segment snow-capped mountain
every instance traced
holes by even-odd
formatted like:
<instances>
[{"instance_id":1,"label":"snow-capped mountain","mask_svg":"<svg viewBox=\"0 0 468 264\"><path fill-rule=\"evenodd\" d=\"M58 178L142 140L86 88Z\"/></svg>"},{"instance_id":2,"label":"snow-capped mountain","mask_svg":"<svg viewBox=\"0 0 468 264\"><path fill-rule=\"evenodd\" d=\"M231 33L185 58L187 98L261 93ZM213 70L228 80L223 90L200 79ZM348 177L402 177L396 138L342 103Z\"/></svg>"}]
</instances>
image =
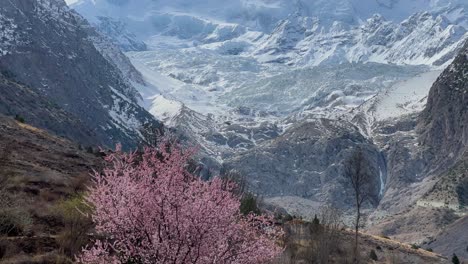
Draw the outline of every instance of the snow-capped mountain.
<instances>
[{"instance_id":1,"label":"snow-capped mountain","mask_svg":"<svg viewBox=\"0 0 468 264\"><path fill-rule=\"evenodd\" d=\"M159 1L105 0L79 0L71 6L125 50L134 50L126 54L144 77L146 84L135 85L143 98L142 105L168 125L178 128L197 138L197 142L220 161L233 150L244 150L262 143L251 135L260 122L276 128L268 133L281 133L292 124L311 116L337 118L400 83L424 73L442 68L450 62L467 37L467 2L455 0L416 0L408 1L388 0L336 0L332 1L240 0L232 1L196 0ZM240 127L235 132L229 129L233 124ZM211 126L203 129L196 125L201 123ZM239 142L227 145L223 142ZM131 43L145 43L136 46Z\"/></svg>"},{"instance_id":2,"label":"snow-capped mountain","mask_svg":"<svg viewBox=\"0 0 468 264\"><path fill-rule=\"evenodd\" d=\"M271 32L279 21L287 18L290 14L298 12L305 17L316 17L329 26L338 21L349 25L361 23L375 14L380 14L390 21L401 22L415 13L426 11L436 14L445 14L452 23L466 23L466 8L468 4L462 0L412 0L408 1L400 0L335 0L331 1L321 0L230 0L159 0L155 1L149 0L79 0L72 6L78 11L84 14L94 23L102 16L122 19L128 25L132 32L137 32L148 36L154 34L154 30L169 25L172 17L182 16L208 20L214 23L228 23L237 24L266 33ZM196 23L185 26L195 30L200 24ZM147 33L143 33L142 25L146 25Z\"/></svg>"},{"instance_id":3,"label":"snow-capped mountain","mask_svg":"<svg viewBox=\"0 0 468 264\"><path fill-rule=\"evenodd\" d=\"M466 28L460 25L452 24L446 17L441 15L436 16L426 12L415 14L400 23L390 22L380 15L374 15L358 26L352 26L336 21L327 29L320 20L295 14L282 21L276 28L265 40L261 42L253 53L261 61L305 65L333 64L346 62L357 63L369 61L383 63L423 65L441 65L450 61L463 44L463 40L468 36Z\"/></svg>"},{"instance_id":4,"label":"snow-capped mountain","mask_svg":"<svg viewBox=\"0 0 468 264\"><path fill-rule=\"evenodd\" d=\"M0 69L3 84L7 92L3 94L2 101L9 105L2 108L2 113L9 115L20 115L25 117L30 123L86 144L113 146L120 141L125 147L132 147L145 139L141 131L145 125L160 128L161 124L137 103L142 99L133 84L144 85L141 74L134 68L127 57L105 37L97 33L86 20L70 9L63 0L39 0L35 1L5 1L0 6L0 31L3 35L0 44ZM26 95L19 104L6 102L17 102L20 94ZM44 112L44 116L37 115Z\"/></svg>"}]
</instances>

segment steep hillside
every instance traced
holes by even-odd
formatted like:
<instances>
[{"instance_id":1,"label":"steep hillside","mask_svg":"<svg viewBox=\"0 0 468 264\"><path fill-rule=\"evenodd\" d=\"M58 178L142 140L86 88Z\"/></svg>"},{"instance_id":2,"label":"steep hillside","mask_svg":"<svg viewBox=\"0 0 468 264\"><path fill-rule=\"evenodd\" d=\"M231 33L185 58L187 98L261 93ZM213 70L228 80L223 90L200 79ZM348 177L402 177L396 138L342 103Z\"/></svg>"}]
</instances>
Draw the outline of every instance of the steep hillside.
<instances>
[{"instance_id":1,"label":"steep hillside","mask_svg":"<svg viewBox=\"0 0 468 264\"><path fill-rule=\"evenodd\" d=\"M468 252L467 248L468 240L468 216L465 216L452 224L434 238L427 246L433 248L436 252L440 252L448 256L455 254L461 259L468 260Z\"/></svg>"},{"instance_id":2,"label":"steep hillside","mask_svg":"<svg viewBox=\"0 0 468 264\"><path fill-rule=\"evenodd\" d=\"M78 145L67 140L50 134L29 124L21 123L0 114L0 208L1 212L0 263L8 263L9 259L15 263L56 263L54 258L64 252L58 251L61 247L58 236L64 227L63 221L55 212L58 205L63 199L67 199L80 192L84 191L89 180L89 173L94 169L99 169L102 159L89 151L81 150ZM5 227L11 224L10 219L17 226L6 233Z\"/></svg>"},{"instance_id":3,"label":"steep hillside","mask_svg":"<svg viewBox=\"0 0 468 264\"><path fill-rule=\"evenodd\" d=\"M29 124L39 127L45 128L60 136L75 139L85 145L94 145L99 143L92 130L84 125L78 118L60 108L57 104L52 102L44 96L39 95L37 91L23 84L18 83L5 76L8 72L0 73L0 87L1 91L0 98L0 113L13 117L23 118Z\"/></svg>"},{"instance_id":4,"label":"steep hillside","mask_svg":"<svg viewBox=\"0 0 468 264\"><path fill-rule=\"evenodd\" d=\"M12 81L26 85L36 93L80 120L81 124L91 131L99 144L107 146L120 142L129 147L145 140L140 131L144 125L161 128L160 124L148 113L138 105L139 95L130 82L138 82L138 74L130 68L124 66L129 60L116 49L109 45L105 46L105 39L99 37L81 17L69 9L63 0L44 0L32 1L21 0L17 1L7 1L0 6L0 26L3 40L0 44L0 71L6 73ZM72 130L76 130L80 127L69 126L64 134L81 141L80 136L74 137ZM53 131L57 126L54 124L38 124ZM19 113L21 109L14 109L17 105L11 105L9 112Z\"/></svg>"}]
</instances>

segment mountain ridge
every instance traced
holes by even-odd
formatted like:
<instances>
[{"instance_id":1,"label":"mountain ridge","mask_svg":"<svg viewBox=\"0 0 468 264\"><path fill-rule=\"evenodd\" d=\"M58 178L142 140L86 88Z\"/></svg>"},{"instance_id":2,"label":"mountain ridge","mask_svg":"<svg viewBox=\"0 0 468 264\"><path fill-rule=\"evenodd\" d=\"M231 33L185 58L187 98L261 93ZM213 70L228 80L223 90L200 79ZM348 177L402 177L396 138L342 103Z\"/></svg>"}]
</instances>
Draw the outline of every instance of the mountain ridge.
<instances>
[{"instance_id":1,"label":"mountain ridge","mask_svg":"<svg viewBox=\"0 0 468 264\"><path fill-rule=\"evenodd\" d=\"M145 140L140 131L145 124L159 129L163 126L138 105L139 94L130 82L143 82L139 74L120 51L109 44L105 46L105 39L94 32L83 18L69 9L63 0L46 0L30 1L20 0L13 2L9 1L0 7L1 26L6 28L9 35L8 41L0 43L1 54L0 59L0 70L7 72L14 81L25 84L41 96L46 98L80 120L82 124L92 131L95 138L94 143L109 147L121 142L125 147L133 147ZM52 123L45 128L56 129ZM79 129L72 126L68 130ZM124 64L131 65L124 69ZM73 137L73 132L67 134ZM102 40L97 44L96 39ZM82 138L78 137L73 139L78 140Z\"/></svg>"}]
</instances>

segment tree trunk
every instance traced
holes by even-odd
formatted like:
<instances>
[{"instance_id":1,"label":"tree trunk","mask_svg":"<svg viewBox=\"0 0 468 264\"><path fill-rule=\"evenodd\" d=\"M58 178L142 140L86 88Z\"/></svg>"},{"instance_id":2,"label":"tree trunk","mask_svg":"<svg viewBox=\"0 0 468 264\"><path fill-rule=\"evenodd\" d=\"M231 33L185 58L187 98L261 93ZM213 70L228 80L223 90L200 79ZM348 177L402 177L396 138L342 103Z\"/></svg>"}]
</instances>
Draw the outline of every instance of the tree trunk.
<instances>
[{"instance_id":1,"label":"tree trunk","mask_svg":"<svg viewBox=\"0 0 468 264\"><path fill-rule=\"evenodd\" d=\"M359 263L359 241L358 243L359 236L359 232L360 214L360 207L358 204L357 209L357 213L355 227L355 237L354 254L354 263Z\"/></svg>"}]
</instances>

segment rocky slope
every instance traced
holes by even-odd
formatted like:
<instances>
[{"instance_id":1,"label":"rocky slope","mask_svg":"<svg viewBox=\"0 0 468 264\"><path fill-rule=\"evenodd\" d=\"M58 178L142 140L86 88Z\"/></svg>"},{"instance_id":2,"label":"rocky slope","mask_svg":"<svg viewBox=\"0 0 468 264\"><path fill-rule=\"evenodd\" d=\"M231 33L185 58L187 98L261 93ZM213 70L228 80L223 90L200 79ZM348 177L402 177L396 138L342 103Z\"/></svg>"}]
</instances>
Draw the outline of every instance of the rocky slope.
<instances>
[{"instance_id":1,"label":"rocky slope","mask_svg":"<svg viewBox=\"0 0 468 264\"><path fill-rule=\"evenodd\" d=\"M116 49L108 48L112 44L105 45L105 40L92 30L85 20L69 9L63 0L21 1L8 1L0 6L0 25L3 34L0 46L0 71L5 73L14 82L24 84L40 96L77 118L85 129L91 131L95 141L101 145L108 146L120 142L129 147L145 140L140 131L145 124L160 128L161 126L151 115L138 105L139 95L130 82L143 82L130 66L125 69L123 65L128 64L128 59ZM61 126L68 131L60 132L76 140L84 139L75 135L80 126ZM60 126L55 123L42 124L37 120L36 124L54 131ZM18 105L10 105L9 113L25 112Z\"/></svg>"},{"instance_id":2,"label":"rocky slope","mask_svg":"<svg viewBox=\"0 0 468 264\"><path fill-rule=\"evenodd\" d=\"M468 253L466 249L466 245L468 242L468 217L464 217L451 224L446 228L431 241L427 246L433 248L436 252L440 252L448 256L455 254L461 259L468 260Z\"/></svg>"},{"instance_id":3,"label":"rocky slope","mask_svg":"<svg viewBox=\"0 0 468 264\"><path fill-rule=\"evenodd\" d=\"M85 145L94 145L99 143L91 129L83 124L78 118L67 112L45 97L38 94L38 92L24 84L21 84L4 75L8 75L7 71L2 74L0 72L0 87L2 92L0 95L0 112L8 116L22 118L29 124L39 127L46 128L58 135L63 137L75 139Z\"/></svg>"},{"instance_id":4,"label":"rocky slope","mask_svg":"<svg viewBox=\"0 0 468 264\"><path fill-rule=\"evenodd\" d=\"M319 119L305 121L293 126L280 136L272 140L268 140L258 146L241 153L225 161L226 170L233 169L245 176L252 191L262 196L268 201L278 206L292 209L289 213L312 216L313 212L318 210L319 205L332 204L338 208L348 210L351 206L349 202L352 197L351 186L344 174L343 162L351 155L356 148L360 147L369 158L368 162L370 170L375 177L371 180L372 190L369 196L371 205L377 205L382 195L380 188L383 180L381 173L381 167L385 165L376 147L367 139L361 135L356 127L345 121ZM299 203L304 201L303 208L298 212L295 203Z\"/></svg>"}]
</instances>

